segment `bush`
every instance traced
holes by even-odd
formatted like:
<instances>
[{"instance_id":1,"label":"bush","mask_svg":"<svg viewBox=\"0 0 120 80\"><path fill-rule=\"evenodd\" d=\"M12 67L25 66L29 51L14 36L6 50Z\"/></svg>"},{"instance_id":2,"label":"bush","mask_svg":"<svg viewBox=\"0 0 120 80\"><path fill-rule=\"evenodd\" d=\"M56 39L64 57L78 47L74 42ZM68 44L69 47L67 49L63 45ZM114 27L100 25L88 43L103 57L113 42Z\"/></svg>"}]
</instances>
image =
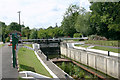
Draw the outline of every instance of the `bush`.
<instances>
[{"instance_id":1,"label":"bush","mask_svg":"<svg viewBox=\"0 0 120 80\"><path fill-rule=\"evenodd\" d=\"M10 42L10 37L7 37L5 41L8 42Z\"/></svg>"},{"instance_id":2,"label":"bush","mask_svg":"<svg viewBox=\"0 0 120 80\"><path fill-rule=\"evenodd\" d=\"M90 35L88 39L89 40L107 40L107 38L96 35Z\"/></svg>"},{"instance_id":3,"label":"bush","mask_svg":"<svg viewBox=\"0 0 120 80\"><path fill-rule=\"evenodd\" d=\"M82 37L82 33L76 33L72 36L75 38L79 38Z\"/></svg>"}]
</instances>

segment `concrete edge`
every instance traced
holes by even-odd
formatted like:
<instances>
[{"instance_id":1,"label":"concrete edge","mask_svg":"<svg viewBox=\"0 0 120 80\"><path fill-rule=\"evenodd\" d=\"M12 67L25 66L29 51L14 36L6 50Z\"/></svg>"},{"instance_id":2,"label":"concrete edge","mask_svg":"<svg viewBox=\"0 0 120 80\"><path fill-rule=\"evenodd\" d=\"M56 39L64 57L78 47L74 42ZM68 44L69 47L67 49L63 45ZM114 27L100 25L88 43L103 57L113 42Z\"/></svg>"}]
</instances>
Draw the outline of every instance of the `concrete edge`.
<instances>
[{"instance_id":1,"label":"concrete edge","mask_svg":"<svg viewBox=\"0 0 120 80\"><path fill-rule=\"evenodd\" d=\"M36 51L34 51L35 54L39 60L42 64L47 70L51 75L53 78L58 78L48 67L42 60L38 55ZM34 45L34 44L33 43L33 45Z\"/></svg>"},{"instance_id":2,"label":"concrete edge","mask_svg":"<svg viewBox=\"0 0 120 80\"><path fill-rule=\"evenodd\" d=\"M64 73L68 75L69 77L73 79L70 75L65 72L55 64L50 60L49 61L58 68ZM43 54L45 57L47 56Z\"/></svg>"},{"instance_id":3,"label":"concrete edge","mask_svg":"<svg viewBox=\"0 0 120 80\"><path fill-rule=\"evenodd\" d=\"M108 55L108 51L101 50L95 49L89 49L81 47L78 47L74 46L74 42L73 44L72 42L73 48L78 49L89 51L96 52L100 54L103 54ZM110 52L111 57L112 56L114 56L118 57L118 54L120 53Z\"/></svg>"},{"instance_id":4,"label":"concrete edge","mask_svg":"<svg viewBox=\"0 0 120 80\"><path fill-rule=\"evenodd\" d=\"M67 74L71 79L72 77L70 75L65 72L55 64L50 60L49 61L58 68L64 73ZM47 56L43 54L45 57Z\"/></svg>"},{"instance_id":5,"label":"concrete edge","mask_svg":"<svg viewBox=\"0 0 120 80\"><path fill-rule=\"evenodd\" d=\"M68 75L69 77L73 79L70 75L65 72L60 68L50 60L50 62L52 62L52 64L56 66L58 68L64 73Z\"/></svg>"},{"instance_id":6,"label":"concrete edge","mask_svg":"<svg viewBox=\"0 0 120 80\"><path fill-rule=\"evenodd\" d=\"M36 77L37 78L51 78L44 75L39 74L31 71L22 71L18 73L22 74L23 73L27 75L31 75ZM30 78L27 76L26 76L26 77ZM33 78L34 78L34 77L33 76Z\"/></svg>"}]
</instances>

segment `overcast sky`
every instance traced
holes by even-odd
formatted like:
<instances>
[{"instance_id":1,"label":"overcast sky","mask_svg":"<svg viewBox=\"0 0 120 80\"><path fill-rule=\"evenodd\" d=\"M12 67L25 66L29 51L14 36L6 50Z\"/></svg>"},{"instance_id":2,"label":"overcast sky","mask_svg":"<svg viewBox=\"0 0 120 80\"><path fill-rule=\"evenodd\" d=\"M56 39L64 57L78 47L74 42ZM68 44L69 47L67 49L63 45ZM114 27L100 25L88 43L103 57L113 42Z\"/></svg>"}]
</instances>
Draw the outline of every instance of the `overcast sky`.
<instances>
[{"instance_id":1,"label":"overcast sky","mask_svg":"<svg viewBox=\"0 0 120 80\"><path fill-rule=\"evenodd\" d=\"M70 4L75 4L83 7L87 9L88 11L89 9L90 4L88 0L0 0L0 21L4 22L8 25L9 24L12 22L18 22L16 23L20 22L18 20L18 13L16 12L21 11L21 24L23 24L23 21L25 26L29 26L31 28L46 28L50 26L53 26L54 27L57 22L58 26L62 25L61 24L61 22L63 18L63 16L66 10Z\"/></svg>"}]
</instances>

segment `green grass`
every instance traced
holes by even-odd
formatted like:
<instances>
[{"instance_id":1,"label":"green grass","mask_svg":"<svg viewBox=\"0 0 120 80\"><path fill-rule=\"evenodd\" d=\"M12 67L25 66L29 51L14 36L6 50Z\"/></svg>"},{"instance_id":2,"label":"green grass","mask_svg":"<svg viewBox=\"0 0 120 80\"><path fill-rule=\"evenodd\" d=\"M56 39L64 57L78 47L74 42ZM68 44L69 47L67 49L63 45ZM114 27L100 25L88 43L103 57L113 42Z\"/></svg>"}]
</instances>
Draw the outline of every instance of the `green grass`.
<instances>
[{"instance_id":1,"label":"green grass","mask_svg":"<svg viewBox=\"0 0 120 80\"><path fill-rule=\"evenodd\" d=\"M82 47L86 48L90 46L87 45L79 44L77 44L74 46Z\"/></svg>"},{"instance_id":2,"label":"green grass","mask_svg":"<svg viewBox=\"0 0 120 80\"><path fill-rule=\"evenodd\" d=\"M24 48L20 48L18 52L18 58L19 64L20 68L19 66L20 71L32 71L46 76L51 77L52 77L49 73L37 58L35 54L34 55L34 51Z\"/></svg>"},{"instance_id":3,"label":"green grass","mask_svg":"<svg viewBox=\"0 0 120 80\"><path fill-rule=\"evenodd\" d=\"M27 39L27 37L21 37L21 39Z\"/></svg>"},{"instance_id":4,"label":"green grass","mask_svg":"<svg viewBox=\"0 0 120 80\"><path fill-rule=\"evenodd\" d=\"M0 48L4 46L4 44L0 44Z\"/></svg>"},{"instance_id":5,"label":"green grass","mask_svg":"<svg viewBox=\"0 0 120 80\"><path fill-rule=\"evenodd\" d=\"M98 45L109 46L118 47L118 41L117 40L115 41L107 41L103 40L105 41L101 40L87 40L86 39L85 44L89 44Z\"/></svg>"},{"instance_id":6,"label":"green grass","mask_svg":"<svg viewBox=\"0 0 120 80\"><path fill-rule=\"evenodd\" d=\"M120 52L120 49L113 48L103 47L99 46L95 46L91 48L93 49L97 49L106 51L110 51L113 52L118 53L119 50Z\"/></svg>"},{"instance_id":7,"label":"green grass","mask_svg":"<svg viewBox=\"0 0 120 80\"><path fill-rule=\"evenodd\" d=\"M116 53L120 53L119 50L120 52L120 49L113 48L105 47L97 46L95 46L90 49L95 49L107 51L115 52ZM86 48L90 46L86 45L77 44L74 46L80 47L78 46Z\"/></svg>"},{"instance_id":8,"label":"green grass","mask_svg":"<svg viewBox=\"0 0 120 80\"><path fill-rule=\"evenodd\" d=\"M32 49L32 44L22 44L25 46L31 47Z\"/></svg>"}]
</instances>

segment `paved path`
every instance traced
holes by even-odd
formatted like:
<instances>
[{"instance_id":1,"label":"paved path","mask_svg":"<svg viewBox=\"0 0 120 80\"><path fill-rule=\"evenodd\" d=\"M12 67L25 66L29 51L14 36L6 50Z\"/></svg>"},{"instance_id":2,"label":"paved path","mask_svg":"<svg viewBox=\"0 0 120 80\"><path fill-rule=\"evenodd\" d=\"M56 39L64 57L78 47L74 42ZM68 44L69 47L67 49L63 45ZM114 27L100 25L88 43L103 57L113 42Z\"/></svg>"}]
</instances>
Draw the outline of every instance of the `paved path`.
<instances>
[{"instance_id":1,"label":"paved path","mask_svg":"<svg viewBox=\"0 0 120 80\"><path fill-rule=\"evenodd\" d=\"M12 52L12 48L7 45L9 44L4 44L6 45L1 48L0 49L0 56L3 56L1 57L3 58L0 57L1 61L0 59L0 78L2 73L2 80L17 80L18 76L18 72L17 69L13 68L12 65L12 57L11 59ZM2 68L2 72L1 70ZM2 65L1 66L1 64L2 64Z\"/></svg>"},{"instance_id":2,"label":"paved path","mask_svg":"<svg viewBox=\"0 0 120 80\"><path fill-rule=\"evenodd\" d=\"M3 42L0 42L0 44L3 44Z\"/></svg>"},{"instance_id":3,"label":"paved path","mask_svg":"<svg viewBox=\"0 0 120 80\"><path fill-rule=\"evenodd\" d=\"M60 69L53 64L52 61L48 60L50 61L47 61L46 58L43 53L41 54L42 53L38 53L39 56L42 60L48 67L59 79L64 80L71 80L73 80L69 78L69 79L68 78L68 76L66 79L65 74L61 69Z\"/></svg>"}]
</instances>

